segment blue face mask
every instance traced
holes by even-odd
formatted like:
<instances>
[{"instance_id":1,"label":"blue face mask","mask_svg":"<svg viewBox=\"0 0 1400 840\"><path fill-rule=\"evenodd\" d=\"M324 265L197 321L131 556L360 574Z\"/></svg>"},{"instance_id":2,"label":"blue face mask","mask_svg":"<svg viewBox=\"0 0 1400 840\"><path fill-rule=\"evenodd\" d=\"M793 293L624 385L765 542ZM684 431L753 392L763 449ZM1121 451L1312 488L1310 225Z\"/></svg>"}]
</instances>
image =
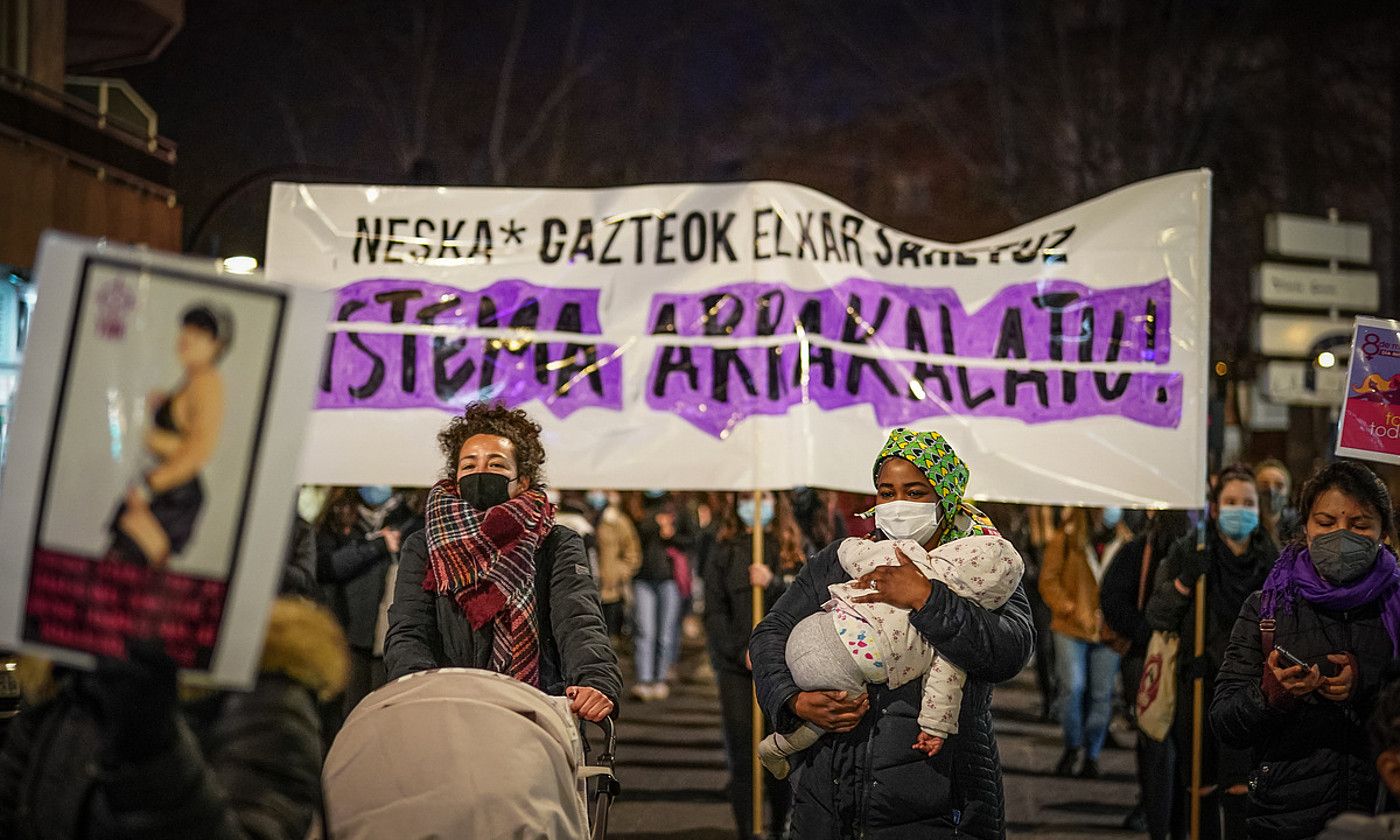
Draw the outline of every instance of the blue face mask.
<instances>
[{"instance_id":1,"label":"blue face mask","mask_svg":"<svg viewBox=\"0 0 1400 840\"><path fill-rule=\"evenodd\" d=\"M600 491L589 491L585 497L588 504L595 510L600 511L606 508L608 504L608 496L606 492Z\"/></svg>"},{"instance_id":2,"label":"blue face mask","mask_svg":"<svg viewBox=\"0 0 1400 840\"><path fill-rule=\"evenodd\" d=\"M1217 520L1217 527L1222 535L1234 541L1244 541L1259 525L1259 516L1257 508L1242 506L1221 506Z\"/></svg>"},{"instance_id":3,"label":"blue face mask","mask_svg":"<svg viewBox=\"0 0 1400 840\"><path fill-rule=\"evenodd\" d=\"M745 526L750 528L754 527L754 504L752 499L740 499L737 505L737 514ZM761 526L766 528L772 521L774 517L774 507L772 499L764 499L760 510Z\"/></svg>"},{"instance_id":4,"label":"blue face mask","mask_svg":"<svg viewBox=\"0 0 1400 840\"><path fill-rule=\"evenodd\" d=\"M377 507L386 503L392 495L392 487L387 485L374 485L372 486L365 486L358 488L358 492L363 502L370 507Z\"/></svg>"},{"instance_id":5,"label":"blue face mask","mask_svg":"<svg viewBox=\"0 0 1400 840\"><path fill-rule=\"evenodd\" d=\"M1107 507L1103 509L1102 518L1103 524L1106 529L1111 529L1115 528L1123 518L1123 509L1120 507Z\"/></svg>"}]
</instances>

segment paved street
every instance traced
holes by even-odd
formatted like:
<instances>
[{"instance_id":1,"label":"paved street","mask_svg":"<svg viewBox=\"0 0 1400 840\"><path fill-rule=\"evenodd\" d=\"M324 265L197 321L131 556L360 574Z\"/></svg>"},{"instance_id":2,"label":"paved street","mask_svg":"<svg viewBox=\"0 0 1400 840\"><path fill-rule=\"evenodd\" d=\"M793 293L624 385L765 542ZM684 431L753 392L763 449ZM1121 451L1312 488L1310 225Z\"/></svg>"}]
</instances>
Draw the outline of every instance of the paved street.
<instances>
[{"instance_id":1,"label":"paved street","mask_svg":"<svg viewBox=\"0 0 1400 840\"><path fill-rule=\"evenodd\" d=\"M717 697L712 683L684 681L667 701L648 704L628 702L619 731L619 776L624 789L622 799L613 807L610 837L619 840L720 840L734 837L732 819L723 791L726 777ZM1055 840L1090 837L1100 840L1135 840L1142 837L1119 828L1135 797L1132 751L1108 748L1103 757L1104 778L1094 781L1058 779L1049 773L1061 750L1058 728L1037 720L1038 703L1031 671L997 690L994 703L1005 777L1010 837ZM704 653L692 643L688 648L681 672L692 673ZM1120 724L1114 727L1119 741L1128 743L1130 734Z\"/></svg>"}]
</instances>

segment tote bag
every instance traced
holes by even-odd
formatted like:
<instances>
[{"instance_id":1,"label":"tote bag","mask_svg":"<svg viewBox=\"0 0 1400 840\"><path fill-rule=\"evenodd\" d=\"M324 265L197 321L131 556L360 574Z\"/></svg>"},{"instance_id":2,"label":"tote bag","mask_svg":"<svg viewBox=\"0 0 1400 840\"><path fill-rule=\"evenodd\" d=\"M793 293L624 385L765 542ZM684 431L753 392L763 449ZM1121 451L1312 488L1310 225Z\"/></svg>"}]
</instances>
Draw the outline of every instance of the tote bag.
<instances>
[{"instance_id":1,"label":"tote bag","mask_svg":"<svg viewBox=\"0 0 1400 840\"><path fill-rule=\"evenodd\" d=\"M1179 634L1160 631L1154 631L1150 640L1136 699L1137 722L1140 730L1148 737L1159 742L1166 738L1173 722L1176 702L1177 660L1180 642Z\"/></svg>"}]
</instances>

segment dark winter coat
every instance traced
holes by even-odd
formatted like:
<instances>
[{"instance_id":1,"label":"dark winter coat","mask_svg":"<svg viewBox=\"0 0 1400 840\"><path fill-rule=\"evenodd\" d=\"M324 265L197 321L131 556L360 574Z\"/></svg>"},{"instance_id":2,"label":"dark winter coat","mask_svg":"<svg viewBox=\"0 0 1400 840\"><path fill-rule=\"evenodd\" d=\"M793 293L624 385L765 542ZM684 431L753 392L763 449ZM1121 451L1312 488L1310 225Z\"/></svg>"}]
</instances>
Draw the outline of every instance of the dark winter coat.
<instances>
[{"instance_id":1,"label":"dark winter coat","mask_svg":"<svg viewBox=\"0 0 1400 840\"><path fill-rule=\"evenodd\" d=\"M753 561L752 534L742 534L726 541L715 541L710 544L701 570L705 584L705 625L708 649L714 669L748 676L750 672L745 661L749 640L753 629L752 610L752 587L749 581L749 568ZM779 544L775 537L768 535L765 539L764 558L775 577L765 591L765 612L770 609L786 588L783 574L779 567Z\"/></svg>"},{"instance_id":2,"label":"dark winter coat","mask_svg":"<svg viewBox=\"0 0 1400 840\"><path fill-rule=\"evenodd\" d=\"M373 651L389 565L393 558L383 537L367 541L363 525L357 523L347 532L324 526L316 533L317 577L326 592L325 599L345 629L347 640L351 647L366 652ZM405 539L413 532L423 527L422 519L413 516L402 504L385 519L384 527L398 530Z\"/></svg>"},{"instance_id":3,"label":"dark winter coat","mask_svg":"<svg viewBox=\"0 0 1400 840\"><path fill-rule=\"evenodd\" d=\"M934 580L928 603L910 616L911 623L943 656L968 672L957 735L951 737L940 754L930 759L911 748L920 732L917 721L923 682L917 679L894 690L872 684L869 710L853 732L825 737L795 758L794 835L809 840L863 837L875 840L940 837L1001 838L1005 833L1001 771L990 711L992 684L1011 679L1027 664L1036 644L1027 596L1020 588L1004 606L991 612L952 594L944 584ZM785 663L786 642L793 627L829 600L828 586L849 580L837 557L838 540L812 558L754 632L750 647L759 702L779 731L791 731L801 723L787 705L799 691Z\"/></svg>"},{"instance_id":4,"label":"dark winter coat","mask_svg":"<svg viewBox=\"0 0 1400 840\"><path fill-rule=\"evenodd\" d=\"M556 525L537 549L535 587L541 642L540 686L546 693L560 695L567 686L585 686L599 690L617 705L623 689L620 669L603 619L597 585L592 576L582 537L568 528ZM475 631L454 598L423 589L428 559L426 533L420 530L403 543L385 648L385 667L390 680L415 672L442 667L489 668L494 628L490 623Z\"/></svg>"},{"instance_id":5,"label":"dark winter coat","mask_svg":"<svg viewBox=\"0 0 1400 840\"><path fill-rule=\"evenodd\" d=\"M635 578L646 581L666 581L674 579L673 564L669 551L675 549L690 557L696 548L700 535L698 526L683 508L678 507L669 498L657 501L648 501L644 509L644 515L636 524L642 552L642 561ZM669 539L662 538L656 516L662 513L674 514L675 520L675 534Z\"/></svg>"},{"instance_id":6,"label":"dark winter coat","mask_svg":"<svg viewBox=\"0 0 1400 840\"><path fill-rule=\"evenodd\" d=\"M1261 587L1278 555L1278 549L1262 530L1255 530L1244 555L1230 560L1231 570L1225 570L1219 560L1222 553L1229 551L1212 526L1208 532L1205 550L1207 559L1207 604L1205 620L1205 663L1200 663L1208 680L1213 680L1222 660L1236 619L1247 595ZM1180 633L1182 654L1178 656L1179 690L1189 693L1191 689L1192 652L1195 638L1195 596L1180 594L1174 583L1182 574L1189 557L1198 554L1197 537L1189 535L1175 542L1157 572L1153 593L1147 604L1146 619L1151 629ZM1228 573L1237 578L1229 583L1240 592L1237 600L1227 599L1223 593L1228 589L1221 577Z\"/></svg>"},{"instance_id":7,"label":"dark winter coat","mask_svg":"<svg viewBox=\"0 0 1400 840\"><path fill-rule=\"evenodd\" d=\"M1170 738L1174 739L1178 755L1190 755L1192 741L1195 677L1200 674L1205 708L1213 702L1215 681L1236 619L1249 594L1261 587L1278 553L1274 543L1260 528L1254 532L1244 554L1236 557L1212 526L1208 529L1204 555L1197 547L1197 536L1187 535L1173 544L1157 573L1155 589L1147 605L1146 618L1151 629L1179 633L1181 641L1177 662L1177 696ZM1207 720L1204 732L1201 774L1205 783L1228 787L1245 782L1251 760L1246 752L1226 746ZM1204 654L1199 660L1194 655L1195 623L1195 594L1181 595L1174 583L1197 557L1205 557L1206 596ZM1190 764L1184 763L1177 768L1183 772Z\"/></svg>"},{"instance_id":8,"label":"dark winter coat","mask_svg":"<svg viewBox=\"0 0 1400 840\"><path fill-rule=\"evenodd\" d=\"M1145 655L1153 631L1147 622L1145 610L1147 598L1151 596L1156 571L1163 561L1162 556L1155 551L1149 559L1144 585L1142 568L1147 541L1147 536L1139 535L1122 547L1113 558L1100 583L1100 607L1105 623L1118 637L1126 640L1130 646L1127 655L1141 657Z\"/></svg>"},{"instance_id":9,"label":"dark winter coat","mask_svg":"<svg viewBox=\"0 0 1400 840\"><path fill-rule=\"evenodd\" d=\"M294 521L293 528L288 547L288 555L278 592L318 601L323 599L323 592L317 581L317 560L315 527L297 515Z\"/></svg>"},{"instance_id":10,"label":"dark winter coat","mask_svg":"<svg viewBox=\"0 0 1400 840\"><path fill-rule=\"evenodd\" d=\"M177 738L168 749L138 763L111 763L101 753L102 734L88 676L69 672L54 680L48 672L27 679L44 698L15 718L0 758L0 837L16 840L96 840L100 838L138 838L152 840L303 840L320 806L321 746L316 698L340 691L348 668L343 638L332 616L304 601L279 601L274 610L263 652L262 671L252 691L207 693L180 705Z\"/></svg>"},{"instance_id":11,"label":"dark winter coat","mask_svg":"<svg viewBox=\"0 0 1400 840\"><path fill-rule=\"evenodd\" d=\"M1276 706L1267 701L1261 687L1265 659L1258 622L1260 595L1256 593L1248 599L1234 627L1216 685L1210 715L1217 735L1228 744L1253 750L1254 768L1249 778L1249 836L1279 840L1313 837L1321 831L1329 819L1344 811L1374 812L1380 788L1365 724L1373 709L1377 693L1392 675L1393 645L1382 623L1377 602L1348 612L1328 612L1305 602L1276 616L1275 642L1308 663L1324 663L1329 653L1351 652L1360 664L1351 699L1338 703L1313 695Z\"/></svg>"}]
</instances>

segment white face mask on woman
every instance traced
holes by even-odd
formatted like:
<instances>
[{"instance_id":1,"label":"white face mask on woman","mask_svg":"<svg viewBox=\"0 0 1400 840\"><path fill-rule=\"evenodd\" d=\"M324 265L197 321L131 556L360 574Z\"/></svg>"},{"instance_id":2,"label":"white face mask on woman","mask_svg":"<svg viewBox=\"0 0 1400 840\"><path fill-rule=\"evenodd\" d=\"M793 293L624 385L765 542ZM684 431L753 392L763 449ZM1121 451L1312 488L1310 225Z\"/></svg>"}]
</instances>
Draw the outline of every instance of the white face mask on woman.
<instances>
[{"instance_id":1,"label":"white face mask on woman","mask_svg":"<svg viewBox=\"0 0 1400 840\"><path fill-rule=\"evenodd\" d=\"M932 537L939 525L939 504L930 502L890 501L877 505L874 510L876 527L887 536L893 539L911 539L922 545Z\"/></svg>"}]
</instances>

